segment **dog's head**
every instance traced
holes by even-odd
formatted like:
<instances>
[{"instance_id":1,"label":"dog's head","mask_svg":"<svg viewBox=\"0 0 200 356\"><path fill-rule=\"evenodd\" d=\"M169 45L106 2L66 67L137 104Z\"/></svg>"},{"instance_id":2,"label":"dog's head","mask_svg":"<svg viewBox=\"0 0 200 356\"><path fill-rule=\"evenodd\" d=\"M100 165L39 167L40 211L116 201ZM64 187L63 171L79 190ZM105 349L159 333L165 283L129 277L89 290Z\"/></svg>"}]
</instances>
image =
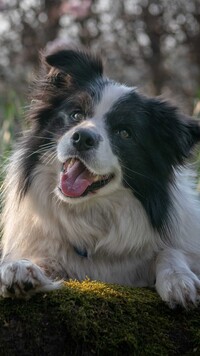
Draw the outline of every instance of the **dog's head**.
<instances>
[{"instance_id":1,"label":"dog's head","mask_svg":"<svg viewBox=\"0 0 200 356\"><path fill-rule=\"evenodd\" d=\"M72 50L62 50L46 57L46 63L47 73L44 80L42 80L30 113L30 119L32 123L32 131L26 140L25 145L27 149L24 158L24 176L23 191L26 192L31 182L31 174L46 152L56 151L57 166L59 170L57 185L55 191L59 198L70 204L76 204L110 194L119 189L129 189L141 202L153 226L157 228L161 228L170 203L169 194L169 183L173 183L174 168L182 164L195 143L200 140L200 128L198 122L181 116L176 109L161 101L145 97L138 93L136 89L117 83L103 76L103 65L99 58L90 54ZM50 159L47 164L52 164Z\"/></svg>"}]
</instances>

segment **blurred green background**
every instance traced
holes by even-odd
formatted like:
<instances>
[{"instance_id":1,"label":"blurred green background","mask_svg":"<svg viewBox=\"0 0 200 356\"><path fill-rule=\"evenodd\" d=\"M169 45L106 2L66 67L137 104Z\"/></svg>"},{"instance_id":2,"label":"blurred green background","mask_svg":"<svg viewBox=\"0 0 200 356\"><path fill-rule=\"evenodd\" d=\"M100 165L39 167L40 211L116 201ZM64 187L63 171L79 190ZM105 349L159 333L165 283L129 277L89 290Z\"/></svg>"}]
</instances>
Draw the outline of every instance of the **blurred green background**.
<instances>
[{"instance_id":1,"label":"blurred green background","mask_svg":"<svg viewBox=\"0 0 200 356\"><path fill-rule=\"evenodd\" d=\"M187 114L199 117L200 107L200 0L194 0L100 0L0 0L0 151L1 163L3 164L13 143L20 134L25 125L23 118L28 104L27 94L31 83L37 73L39 61L39 51L45 48L50 49L58 46L69 45L91 49L101 54L105 59L106 73L114 79L139 88L139 90L149 95L158 95L169 100ZM200 154L196 153L196 159L200 172Z\"/></svg>"}]
</instances>

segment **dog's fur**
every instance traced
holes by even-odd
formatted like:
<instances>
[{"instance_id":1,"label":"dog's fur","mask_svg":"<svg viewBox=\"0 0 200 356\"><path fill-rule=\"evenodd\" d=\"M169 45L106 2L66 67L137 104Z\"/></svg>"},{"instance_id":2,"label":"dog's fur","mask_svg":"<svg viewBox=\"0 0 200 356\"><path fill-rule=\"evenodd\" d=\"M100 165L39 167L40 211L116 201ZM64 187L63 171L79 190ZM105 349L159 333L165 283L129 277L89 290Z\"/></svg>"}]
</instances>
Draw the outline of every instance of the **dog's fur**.
<instances>
[{"instance_id":1,"label":"dog's fur","mask_svg":"<svg viewBox=\"0 0 200 356\"><path fill-rule=\"evenodd\" d=\"M0 269L0 294L6 297L25 297L40 291L47 291L60 287L59 279L75 278L82 281L85 277L97 280L139 287L155 286L162 299L172 306L179 304L186 306L190 303L197 304L200 285L200 221L199 217L200 205L183 167L186 158L195 144L200 140L200 128L197 121L185 117L165 102L143 96L135 89L116 83L103 76L102 61L96 56L73 50L62 50L46 57L42 75L35 92L28 115L32 127L21 140L10 161L5 182L5 200L3 217L2 261ZM69 161L73 156L77 159Z\"/></svg>"}]
</instances>

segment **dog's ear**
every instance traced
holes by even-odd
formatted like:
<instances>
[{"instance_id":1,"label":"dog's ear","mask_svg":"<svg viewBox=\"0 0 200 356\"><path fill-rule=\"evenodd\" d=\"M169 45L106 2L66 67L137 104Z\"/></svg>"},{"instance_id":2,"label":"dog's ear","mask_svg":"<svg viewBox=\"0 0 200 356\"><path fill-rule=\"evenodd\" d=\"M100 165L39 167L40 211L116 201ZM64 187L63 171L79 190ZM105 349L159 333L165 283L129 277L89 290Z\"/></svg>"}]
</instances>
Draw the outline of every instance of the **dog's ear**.
<instances>
[{"instance_id":1,"label":"dog's ear","mask_svg":"<svg viewBox=\"0 0 200 356\"><path fill-rule=\"evenodd\" d=\"M155 141L157 148L159 148L161 154L169 164L173 166L177 164L183 164L184 159L188 157L192 149L196 143L200 142L200 123L197 119L193 119L189 117L182 115L177 109L165 102L155 99L150 100L150 105L151 125L150 129L153 134L152 136Z\"/></svg>"},{"instance_id":2,"label":"dog's ear","mask_svg":"<svg viewBox=\"0 0 200 356\"><path fill-rule=\"evenodd\" d=\"M177 157L180 161L180 163L182 163L182 159L187 158L190 154L194 146L199 142L200 142L200 124L199 120L188 117L178 114L177 117L177 130L174 135L174 140L176 140L177 152Z\"/></svg>"},{"instance_id":3,"label":"dog's ear","mask_svg":"<svg viewBox=\"0 0 200 356\"><path fill-rule=\"evenodd\" d=\"M189 131L190 135L189 145L189 149L195 145L196 143L200 142L200 121L196 119L188 118L187 118L185 122L185 124L187 127Z\"/></svg>"},{"instance_id":4,"label":"dog's ear","mask_svg":"<svg viewBox=\"0 0 200 356\"><path fill-rule=\"evenodd\" d=\"M97 56L93 54L89 54L89 53L76 50L72 50L61 50L52 54L46 56L46 63L50 66L58 69L62 72L69 75L80 85L84 85L85 83L95 79L103 74L103 65L101 59Z\"/></svg>"}]
</instances>

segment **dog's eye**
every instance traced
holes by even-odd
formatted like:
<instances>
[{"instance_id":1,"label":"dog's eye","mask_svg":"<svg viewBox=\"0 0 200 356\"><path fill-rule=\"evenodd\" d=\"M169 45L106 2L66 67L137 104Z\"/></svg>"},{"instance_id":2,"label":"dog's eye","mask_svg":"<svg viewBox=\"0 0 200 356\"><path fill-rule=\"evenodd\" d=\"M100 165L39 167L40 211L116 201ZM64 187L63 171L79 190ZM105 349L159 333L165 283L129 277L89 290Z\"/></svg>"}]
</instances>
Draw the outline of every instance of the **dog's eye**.
<instances>
[{"instance_id":1,"label":"dog's eye","mask_svg":"<svg viewBox=\"0 0 200 356\"><path fill-rule=\"evenodd\" d=\"M121 138L126 139L131 137L131 135L130 131L124 129L120 131L120 134Z\"/></svg>"},{"instance_id":2,"label":"dog's eye","mask_svg":"<svg viewBox=\"0 0 200 356\"><path fill-rule=\"evenodd\" d=\"M80 121L85 119L85 114L83 112L77 111L72 113L71 112L70 117L75 121Z\"/></svg>"},{"instance_id":3,"label":"dog's eye","mask_svg":"<svg viewBox=\"0 0 200 356\"><path fill-rule=\"evenodd\" d=\"M116 131L115 133L121 137L123 139L127 139L131 138L132 134L131 136L131 131L127 129L119 129L121 130L116 130Z\"/></svg>"}]
</instances>

